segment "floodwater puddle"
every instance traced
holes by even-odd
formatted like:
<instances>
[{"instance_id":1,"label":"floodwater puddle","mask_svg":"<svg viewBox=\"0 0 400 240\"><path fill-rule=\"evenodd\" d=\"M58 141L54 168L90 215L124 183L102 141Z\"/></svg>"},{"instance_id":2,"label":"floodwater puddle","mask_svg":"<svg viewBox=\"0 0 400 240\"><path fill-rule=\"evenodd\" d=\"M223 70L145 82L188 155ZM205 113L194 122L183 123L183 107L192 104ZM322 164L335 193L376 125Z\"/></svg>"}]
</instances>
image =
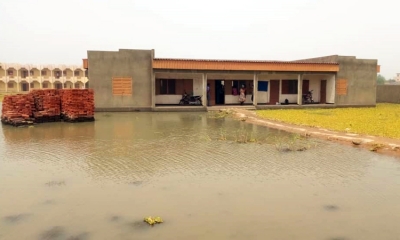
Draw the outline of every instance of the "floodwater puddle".
<instances>
[{"instance_id":1,"label":"floodwater puddle","mask_svg":"<svg viewBox=\"0 0 400 240\"><path fill-rule=\"evenodd\" d=\"M209 239L327 239L331 240L364 239L396 239L400 234L397 224L400 220L400 162L394 158L378 155L366 150L346 146L250 124L236 120L224 113L102 113L96 115L96 122L75 124L53 123L39 125L32 128L14 128L3 125L0 129L0 239L46 239L53 240L80 239ZM165 223L152 227L142 220L149 216L161 216Z\"/></svg>"}]
</instances>

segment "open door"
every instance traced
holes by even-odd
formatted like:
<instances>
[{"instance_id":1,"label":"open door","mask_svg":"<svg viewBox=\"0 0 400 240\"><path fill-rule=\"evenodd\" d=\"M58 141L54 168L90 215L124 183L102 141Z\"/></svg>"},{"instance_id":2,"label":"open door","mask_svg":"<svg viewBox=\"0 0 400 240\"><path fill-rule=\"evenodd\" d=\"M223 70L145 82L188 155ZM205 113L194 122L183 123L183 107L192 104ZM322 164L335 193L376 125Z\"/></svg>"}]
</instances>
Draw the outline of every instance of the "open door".
<instances>
[{"instance_id":1,"label":"open door","mask_svg":"<svg viewBox=\"0 0 400 240\"><path fill-rule=\"evenodd\" d=\"M207 80L207 84L209 84L210 88L210 101L209 99L210 106L214 106L216 104L215 101L215 95L216 91L215 86L215 81L213 80ZM207 97L207 95L205 100L208 101Z\"/></svg>"},{"instance_id":2,"label":"open door","mask_svg":"<svg viewBox=\"0 0 400 240\"><path fill-rule=\"evenodd\" d=\"M215 80L215 104L217 105L221 105L225 104L225 98L224 81L222 80Z\"/></svg>"},{"instance_id":3,"label":"open door","mask_svg":"<svg viewBox=\"0 0 400 240\"><path fill-rule=\"evenodd\" d=\"M327 80L321 80L320 89L320 102L321 104L325 104L326 102L326 92L327 84Z\"/></svg>"},{"instance_id":4,"label":"open door","mask_svg":"<svg viewBox=\"0 0 400 240\"><path fill-rule=\"evenodd\" d=\"M270 97L269 104L271 105L275 105L278 101L279 103L279 87L280 81L278 80L271 80L270 83Z\"/></svg>"}]
</instances>

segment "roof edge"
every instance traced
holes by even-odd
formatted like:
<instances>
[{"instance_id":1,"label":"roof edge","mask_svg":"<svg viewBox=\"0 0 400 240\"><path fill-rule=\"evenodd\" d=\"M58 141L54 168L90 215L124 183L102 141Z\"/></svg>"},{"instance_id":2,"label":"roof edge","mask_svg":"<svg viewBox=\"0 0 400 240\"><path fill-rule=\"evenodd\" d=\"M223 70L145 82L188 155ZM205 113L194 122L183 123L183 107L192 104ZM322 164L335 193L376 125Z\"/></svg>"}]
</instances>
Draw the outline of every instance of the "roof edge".
<instances>
[{"instance_id":1,"label":"roof edge","mask_svg":"<svg viewBox=\"0 0 400 240\"><path fill-rule=\"evenodd\" d=\"M289 61L269 60L247 60L219 59L196 59L176 58L155 58L152 60L157 61L179 61L200 62L228 62L233 63L231 62L246 63L289 63L294 64L292 63L299 64L325 64L338 65L338 63L336 62L319 62L317 61L313 62L297 60L298 61Z\"/></svg>"}]
</instances>

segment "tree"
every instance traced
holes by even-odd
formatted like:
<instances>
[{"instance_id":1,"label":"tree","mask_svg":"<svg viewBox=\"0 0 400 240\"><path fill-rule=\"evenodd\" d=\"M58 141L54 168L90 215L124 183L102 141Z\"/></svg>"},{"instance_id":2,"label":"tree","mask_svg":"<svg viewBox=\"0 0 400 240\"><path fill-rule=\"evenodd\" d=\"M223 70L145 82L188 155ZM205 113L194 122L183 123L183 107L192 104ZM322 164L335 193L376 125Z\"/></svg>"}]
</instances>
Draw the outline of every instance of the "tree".
<instances>
[{"instance_id":1,"label":"tree","mask_svg":"<svg viewBox=\"0 0 400 240\"><path fill-rule=\"evenodd\" d=\"M378 74L377 79L377 84L380 85L384 85L386 81L385 77L380 74Z\"/></svg>"}]
</instances>

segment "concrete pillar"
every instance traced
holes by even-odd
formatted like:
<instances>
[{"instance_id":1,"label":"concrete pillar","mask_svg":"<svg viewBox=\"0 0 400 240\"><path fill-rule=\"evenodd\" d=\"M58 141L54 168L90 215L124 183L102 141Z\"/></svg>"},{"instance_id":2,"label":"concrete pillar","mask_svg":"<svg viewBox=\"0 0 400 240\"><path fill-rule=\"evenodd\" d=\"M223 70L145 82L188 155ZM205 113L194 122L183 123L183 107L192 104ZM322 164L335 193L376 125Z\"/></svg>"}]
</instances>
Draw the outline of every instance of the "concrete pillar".
<instances>
[{"instance_id":1,"label":"concrete pillar","mask_svg":"<svg viewBox=\"0 0 400 240\"><path fill-rule=\"evenodd\" d=\"M17 84L17 92L20 92L20 83L19 74L19 70L18 69L16 70L17 74L16 80Z\"/></svg>"},{"instance_id":2,"label":"concrete pillar","mask_svg":"<svg viewBox=\"0 0 400 240\"><path fill-rule=\"evenodd\" d=\"M202 76L202 88L203 86L202 93L203 91L202 97L203 95L202 99L202 102L204 107L207 107L207 100L208 102L207 95L207 74L203 73Z\"/></svg>"},{"instance_id":3,"label":"concrete pillar","mask_svg":"<svg viewBox=\"0 0 400 240\"><path fill-rule=\"evenodd\" d=\"M298 105L302 105L302 90L303 76L302 74L298 74L298 90L297 103Z\"/></svg>"},{"instance_id":4,"label":"concrete pillar","mask_svg":"<svg viewBox=\"0 0 400 240\"><path fill-rule=\"evenodd\" d=\"M156 85L155 87L156 82L155 75L156 75L153 70L152 72L151 81L151 107L154 108L155 108L156 96Z\"/></svg>"},{"instance_id":5,"label":"concrete pillar","mask_svg":"<svg viewBox=\"0 0 400 240\"><path fill-rule=\"evenodd\" d=\"M40 89L44 88L43 87L42 71L42 69L43 68L39 67L41 69L38 69L39 73L39 79Z\"/></svg>"},{"instance_id":6,"label":"concrete pillar","mask_svg":"<svg viewBox=\"0 0 400 240\"><path fill-rule=\"evenodd\" d=\"M257 106L258 103L257 102L258 86L258 74L256 73L254 73L253 80L253 105L256 106Z\"/></svg>"}]
</instances>

